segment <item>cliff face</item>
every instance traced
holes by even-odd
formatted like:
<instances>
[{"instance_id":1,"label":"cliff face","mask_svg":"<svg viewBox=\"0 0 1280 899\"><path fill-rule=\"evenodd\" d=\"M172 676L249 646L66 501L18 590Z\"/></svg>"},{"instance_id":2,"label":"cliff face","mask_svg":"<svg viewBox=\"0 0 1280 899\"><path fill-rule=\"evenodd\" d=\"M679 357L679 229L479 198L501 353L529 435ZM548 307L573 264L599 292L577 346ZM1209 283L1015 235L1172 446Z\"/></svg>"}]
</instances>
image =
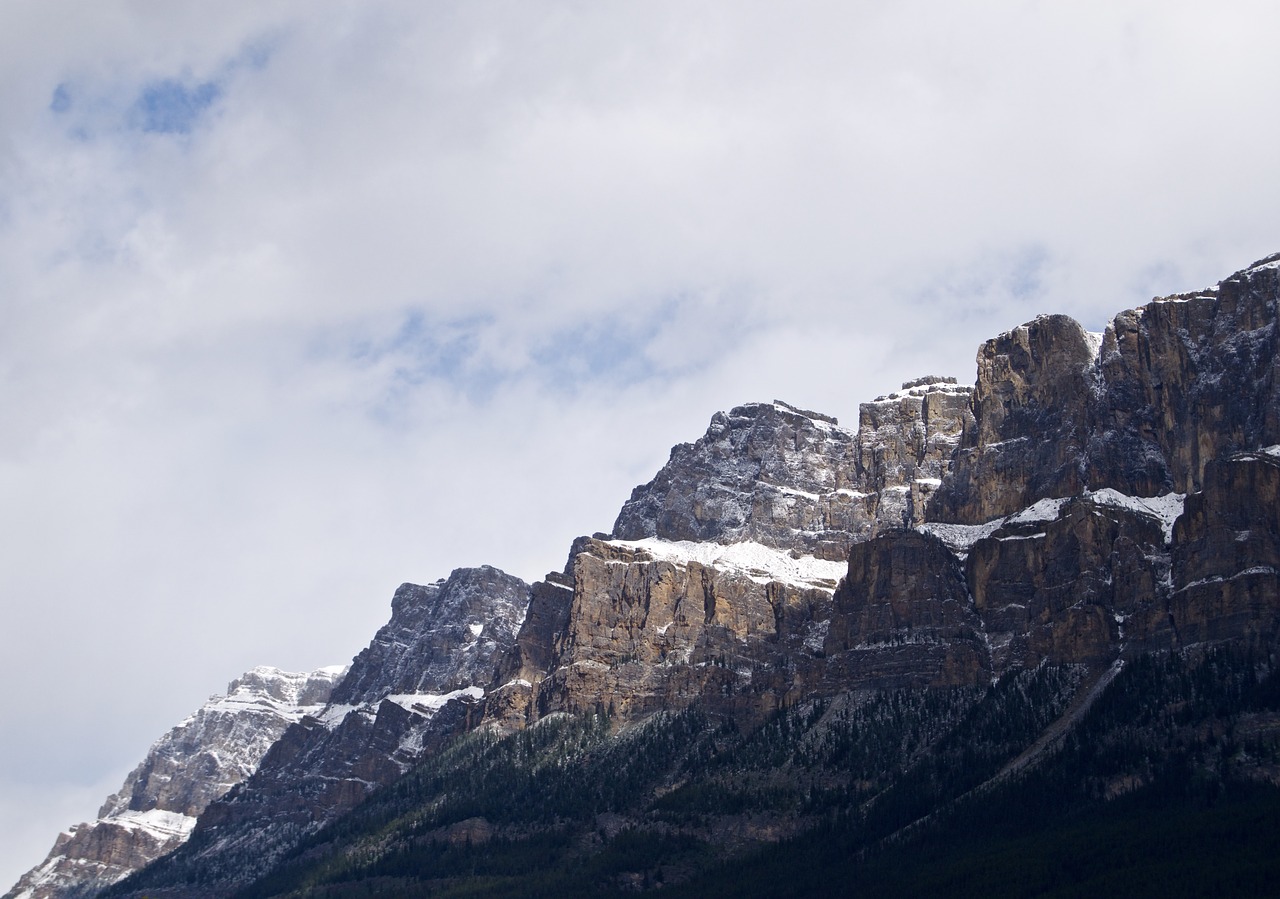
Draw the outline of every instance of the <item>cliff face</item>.
<instances>
[{"instance_id":1,"label":"cliff face","mask_svg":"<svg viewBox=\"0 0 1280 899\"><path fill-rule=\"evenodd\" d=\"M397 590L391 620L356 659L328 707L284 730L249 779L204 810L189 844L120 889L122 895L160 888L196 896L245 884L310 835L477 726L499 735L594 711L628 727L690 710L750 731L790 709L841 707L846 717L870 697L936 691L952 711L1055 669L1052 702L1025 718L1066 731L1125 663L1149 653L1232 641L1271 655L1280 641L1280 405L1274 373L1280 257L1272 257L1199 294L1167 298L1116 316L1101 336L1062 316L1043 316L982 345L974 389L929 376L860 407L858 432L785 403L751 404L715 415L702 439L673 448L669 462L624 504L612 532L576 540L564 569L531 586L491 568L458 570L447 581ZM953 719L922 720L922 733L945 734ZM876 781L877 772L862 772L849 786Z\"/></svg>"},{"instance_id":2,"label":"cliff face","mask_svg":"<svg viewBox=\"0 0 1280 899\"><path fill-rule=\"evenodd\" d=\"M511 646L524 618L529 599L529 585L489 565L474 569L457 569L448 580L425 586L402 584L392 599L392 619L376 634L371 644L354 659L348 674L334 692L333 703L353 705L378 701L388 694L441 694L490 681L497 655Z\"/></svg>"},{"instance_id":3,"label":"cliff face","mask_svg":"<svg viewBox=\"0 0 1280 899\"><path fill-rule=\"evenodd\" d=\"M923 522L928 501L945 476L950 475L952 458L967 428L972 428L974 420L971 407L972 387L956 385L955 379L930 376L904 383L902 390L860 405L859 428L857 439L860 476L866 491L876 498L875 513L878 529L913 526Z\"/></svg>"},{"instance_id":4,"label":"cliff face","mask_svg":"<svg viewBox=\"0 0 1280 899\"><path fill-rule=\"evenodd\" d=\"M318 708L279 735L253 776L206 809L183 850L150 869L140 889L186 882L216 870L214 896L253 878L302 838L361 802L373 791L397 780L425 754L433 751L449 738L480 724L486 690L493 678L495 661L512 649L529 601L529 586L519 579L489 566L459 570L433 585L402 584L393 597L391 619L356 658L326 707Z\"/></svg>"},{"instance_id":5,"label":"cliff face","mask_svg":"<svg viewBox=\"0 0 1280 899\"><path fill-rule=\"evenodd\" d=\"M950 458L968 421L970 388L957 385L953 378L925 377L903 385L903 390L861 405L857 433L838 426L838 420L779 402L742 406L714 416L706 433L698 442L675 446L670 459L650 483L637 487L619 514L611 536L620 539L733 543L747 541L830 560L845 560L850 547L884 529L902 527L923 520L925 501L950 467Z\"/></svg>"},{"instance_id":6,"label":"cliff face","mask_svg":"<svg viewBox=\"0 0 1280 899\"><path fill-rule=\"evenodd\" d=\"M1280 291L1280 257L1266 258L1206 291L1161 299L1115 316L1102 335L1090 335L1066 316L1045 316L987 342L980 350L973 406L974 426L966 431L950 476L930 502L929 519L974 524L1014 513L1044 498L1072 496L1086 488L1112 488L1124 494L1143 497L1200 491L1205 467L1214 458L1280 443L1280 397L1277 308Z\"/></svg>"},{"instance_id":7,"label":"cliff face","mask_svg":"<svg viewBox=\"0 0 1280 899\"><path fill-rule=\"evenodd\" d=\"M786 702L793 684L777 680L779 672L795 669L794 660L820 649L832 593L845 566L807 556L797 558L759 544L709 545L669 543L653 539L632 542L589 539L578 543L572 562L572 591L561 589L563 630L558 632L549 662L543 670L524 668L522 679L503 684L504 703L527 710L528 721L552 712L604 711L626 721L657 711L683 708L699 696L721 710L752 720Z\"/></svg>"},{"instance_id":8,"label":"cliff face","mask_svg":"<svg viewBox=\"0 0 1280 899\"><path fill-rule=\"evenodd\" d=\"M675 446L669 461L649 484L637 487L620 512L612 533L617 539L636 540L651 537L672 541L756 542L773 547L799 547L827 558L840 558L853 540L867 531L871 519L865 497L858 490L856 433L838 426L836 420L777 402L742 406L714 416L705 435L695 443Z\"/></svg>"},{"instance_id":9,"label":"cliff face","mask_svg":"<svg viewBox=\"0 0 1280 899\"><path fill-rule=\"evenodd\" d=\"M25 899L67 899L91 896L174 850L188 838L198 818L210 804L255 772L265 755L291 724L322 709L344 669L330 668L302 675L260 666L231 682L224 697L215 697L155 743L142 763L128 776L120 791L107 799L95 821L78 825L60 836L45 861L23 877L7 896Z\"/></svg>"},{"instance_id":10,"label":"cliff face","mask_svg":"<svg viewBox=\"0 0 1280 899\"><path fill-rule=\"evenodd\" d=\"M1239 454L1207 463L1202 476L1203 492L1187 497L1185 514L1176 522L1173 561L1173 589L1168 616L1176 646L1243 637L1265 645L1274 643L1280 630L1280 447L1272 446L1260 452Z\"/></svg>"}]
</instances>

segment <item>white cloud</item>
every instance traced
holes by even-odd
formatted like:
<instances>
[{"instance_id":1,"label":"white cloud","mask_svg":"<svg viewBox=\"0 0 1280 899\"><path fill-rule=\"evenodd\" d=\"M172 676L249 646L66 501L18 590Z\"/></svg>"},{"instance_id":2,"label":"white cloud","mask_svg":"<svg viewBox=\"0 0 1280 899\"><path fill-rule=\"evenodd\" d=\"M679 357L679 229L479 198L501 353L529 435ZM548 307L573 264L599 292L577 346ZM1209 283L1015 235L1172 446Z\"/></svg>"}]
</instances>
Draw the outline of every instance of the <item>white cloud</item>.
<instances>
[{"instance_id":1,"label":"white cloud","mask_svg":"<svg viewBox=\"0 0 1280 899\"><path fill-rule=\"evenodd\" d=\"M0 752L3 777L91 782L133 764L150 741L241 670L259 662L306 668L346 660L385 618L394 585L487 561L531 578L560 565L574 535L606 528L632 486L650 478L674 442L696 438L715 409L774 396L856 422L857 403L924 372L971 378L977 341L1045 311L1068 311L1090 327L1154 294L1202 287L1276 248L1279 59L1270 44L1278 14L1270 3L940 3L468 4L276 2L223 6L119 3L9 3L0 14L0 509L3 674L14 689L2 708L7 732L30 735ZM5 852L0 873L13 876L39 859ZM147 91L167 118L147 119Z\"/></svg>"}]
</instances>

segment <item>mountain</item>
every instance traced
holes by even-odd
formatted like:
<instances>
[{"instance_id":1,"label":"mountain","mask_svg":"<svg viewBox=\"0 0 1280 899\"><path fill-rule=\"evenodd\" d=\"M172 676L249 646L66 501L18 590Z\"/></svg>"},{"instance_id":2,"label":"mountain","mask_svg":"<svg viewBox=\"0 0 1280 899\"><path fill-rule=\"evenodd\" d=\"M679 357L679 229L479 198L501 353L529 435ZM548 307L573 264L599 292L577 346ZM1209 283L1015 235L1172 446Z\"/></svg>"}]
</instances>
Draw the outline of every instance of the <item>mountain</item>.
<instances>
[{"instance_id":1,"label":"mountain","mask_svg":"<svg viewBox=\"0 0 1280 899\"><path fill-rule=\"evenodd\" d=\"M45 861L22 877L4 899L47 899L91 896L174 849L188 838L200 814L215 800L252 774L289 725L323 708L344 669L334 666L303 675L260 666L230 682L225 696L216 696L158 740L141 764L127 777L120 791L107 799L94 822L80 824L61 834Z\"/></svg>"},{"instance_id":2,"label":"mountain","mask_svg":"<svg viewBox=\"0 0 1280 899\"><path fill-rule=\"evenodd\" d=\"M389 622L355 661L325 708L287 727L251 776L206 807L185 844L105 892L114 896L596 895L658 887L676 895L825 895L857 881L876 894L1192 894L1211 890L1267 896L1280 866L1280 413L1279 254L1200 292L1160 299L1117 315L1099 335L1062 316L1043 316L984 343L973 388L927 376L860 407L858 430L782 402L748 404L714 416L701 439L675 447L663 468L624 503L612 530L574 541L565 567L531 586L491 568L461 569L435 585L397 590Z\"/></svg>"}]
</instances>

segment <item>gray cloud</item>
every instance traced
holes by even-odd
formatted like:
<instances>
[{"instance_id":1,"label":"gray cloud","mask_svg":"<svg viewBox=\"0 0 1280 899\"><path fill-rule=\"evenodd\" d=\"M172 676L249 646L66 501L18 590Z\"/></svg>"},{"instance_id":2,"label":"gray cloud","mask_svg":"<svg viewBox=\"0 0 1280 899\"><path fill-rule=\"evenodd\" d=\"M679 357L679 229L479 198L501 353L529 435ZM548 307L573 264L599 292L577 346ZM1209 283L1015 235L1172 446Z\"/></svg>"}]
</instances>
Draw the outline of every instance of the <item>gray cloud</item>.
<instances>
[{"instance_id":1,"label":"gray cloud","mask_svg":"<svg viewBox=\"0 0 1280 899\"><path fill-rule=\"evenodd\" d=\"M774 396L856 421L857 404L924 372L971 378L977 342L1045 311L1067 311L1091 328L1153 295L1202 287L1276 249L1279 62L1270 43L1280 16L1270 3L940 3L468 4L269 2L223 8L116 1L91 5L17 4L0 11L0 566L5 733L23 735L0 749L0 831L35 835L6 843L0 880L16 878L74 818L92 816L101 784L120 778L153 739L240 671L259 662L303 669L350 659L385 616L397 582L433 580L457 566L491 562L528 578L560 565L573 535L607 527L631 487L650 478L674 442L696 438L715 409Z\"/></svg>"}]
</instances>

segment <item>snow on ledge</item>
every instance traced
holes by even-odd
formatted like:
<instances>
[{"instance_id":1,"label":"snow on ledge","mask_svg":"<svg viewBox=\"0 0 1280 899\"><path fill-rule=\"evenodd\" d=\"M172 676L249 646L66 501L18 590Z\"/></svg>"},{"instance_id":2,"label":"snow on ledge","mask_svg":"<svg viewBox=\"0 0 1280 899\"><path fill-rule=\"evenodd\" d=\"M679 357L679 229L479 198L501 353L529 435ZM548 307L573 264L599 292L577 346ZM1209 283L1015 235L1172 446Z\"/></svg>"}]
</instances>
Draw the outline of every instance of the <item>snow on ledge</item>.
<instances>
[{"instance_id":1,"label":"snow on ledge","mask_svg":"<svg viewBox=\"0 0 1280 899\"><path fill-rule=\"evenodd\" d=\"M1059 517L1061 508L1071 498L1048 498L1040 500L1028 507L1006 518L1004 522L1012 524L1023 524L1054 521Z\"/></svg>"},{"instance_id":2,"label":"snow on ledge","mask_svg":"<svg viewBox=\"0 0 1280 899\"><path fill-rule=\"evenodd\" d=\"M938 537L954 552L963 558L977 541L988 537L1005 524L1026 524L1054 521L1059 517L1062 506L1073 498L1061 498L1043 499L1013 515L995 519L979 525L968 525L928 522L916 527L917 531ZM1157 519L1161 523L1166 544L1172 541L1173 522L1182 514L1186 494L1172 493L1154 497L1132 497L1110 488L1091 492L1087 491L1082 496L1100 505L1124 509ZM1280 446L1274 448L1280 456Z\"/></svg>"},{"instance_id":3,"label":"snow on ledge","mask_svg":"<svg viewBox=\"0 0 1280 899\"><path fill-rule=\"evenodd\" d=\"M484 696L484 690L477 686L471 686L443 694L394 694L383 697L407 710L419 714L433 714L450 701L456 699L464 699L477 700Z\"/></svg>"},{"instance_id":4,"label":"snow on ledge","mask_svg":"<svg viewBox=\"0 0 1280 899\"><path fill-rule=\"evenodd\" d=\"M1125 509L1156 518L1161 522L1166 543L1172 542L1173 522L1182 514L1186 494L1171 493L1160 496L1144 498L1125 495L1111 488L1104 488L1089 494L1093 501L1103 505Z\"/></svg>"},{"instance_id":5,"label":"snow on ledge","mask_svg":"<svg viewBox=\"0 0 1280 899\"><path fill-rule=\"evenodd\" d=\"M644 551L657 561L665 561L681 566L694 562L728 573L744 576L759 584L781 582L805 588L816 588L831 592L847 571L847 562L821 560L809 555L794 559L789 552L748 541L726 545L706 542L682 541L666 541L655 537L635 541L609 540L610 545Z\"/></svg>"},{"instance_id":6,"label":"snow on ledge","mask_svg":"<svg viewBox=\"0 0 1280 899\"><path fill-rule=\"evenodd\" d=\"M132 830L142 830L164 841L176 838L186 840L195 826L196 818L175 812L157 809L145 811L126 810L100 820L101 823L106 823Z\"/></svg>"}]
</instances>

